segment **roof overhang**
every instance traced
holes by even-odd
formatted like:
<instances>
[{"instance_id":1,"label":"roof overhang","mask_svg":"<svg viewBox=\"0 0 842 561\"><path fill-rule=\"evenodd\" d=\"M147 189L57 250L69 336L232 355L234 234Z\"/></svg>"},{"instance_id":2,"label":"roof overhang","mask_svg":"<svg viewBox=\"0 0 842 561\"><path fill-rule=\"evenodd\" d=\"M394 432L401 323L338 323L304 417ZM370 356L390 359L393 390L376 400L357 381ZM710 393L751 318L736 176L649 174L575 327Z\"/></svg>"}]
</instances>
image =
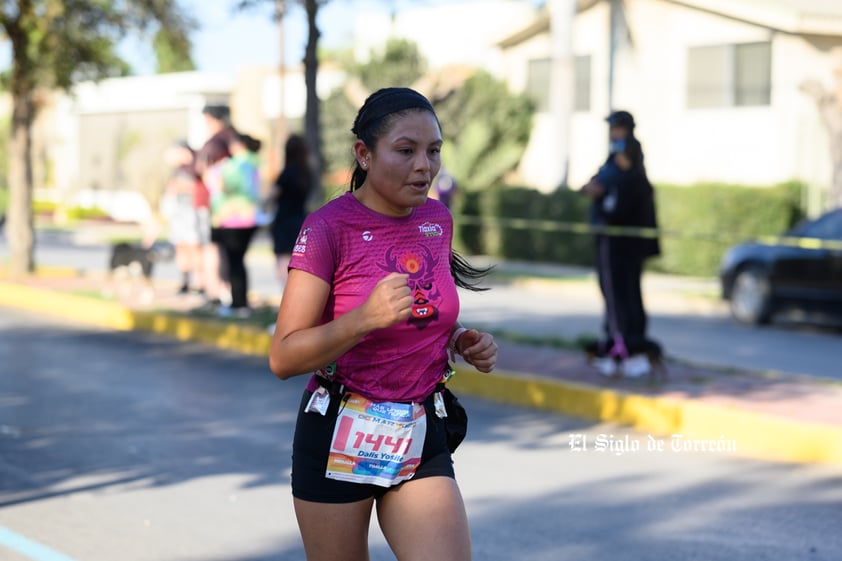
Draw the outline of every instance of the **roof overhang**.
<instances>
[{"instance_id":1,"label":"roof overhang","mask_svg":"<svg viewBox=\"0 0 842 561\"><path fill-rule=\"evenodd\" d=\"M842 0L662 0L669 3L717 15L782 32L801 35L842 36ZM515 46L543 33L549 33L551 28L550 11L545 4L538 12L534 20L528 25L502 39L498 44L499 48L506 49ZM576 0L576 11L580 13L601 2L606 2L610 0Z\"/></svg>"},{"instance_id":2,"label":"roof overhang","mask_svg":"<svg viewBox=\"0 0 842 561\"><path fill-rule=\"evenodd\" d=\"M535 18L529 25L502 39L497 44L500 48L504 49L512 47L524 42L540 34L550 32L551 20L550 11L545 3L538 12ZM575 0L576 4L576 12L581 13L603 0Z\"/></svg>"},{"instance_id":3,"label":"roof overhang","mask_svg":"<svg viewBox=\"0 0 842 561\"><path fill-rule=\"evenodd\" d=\"M774 30L792 34L807 35L842 36L842 2L825 0L666 0L672 3L727 17Z\"/></svg>"}]
</instances>

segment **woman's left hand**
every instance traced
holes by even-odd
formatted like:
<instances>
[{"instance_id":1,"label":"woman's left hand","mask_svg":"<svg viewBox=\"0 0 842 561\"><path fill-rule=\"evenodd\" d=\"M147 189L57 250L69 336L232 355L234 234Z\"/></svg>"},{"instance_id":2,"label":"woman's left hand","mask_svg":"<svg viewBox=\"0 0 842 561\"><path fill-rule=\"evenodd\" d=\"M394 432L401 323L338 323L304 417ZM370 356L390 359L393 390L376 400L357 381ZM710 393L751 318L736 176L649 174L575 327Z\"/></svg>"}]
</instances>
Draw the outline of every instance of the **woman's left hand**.
<instances>
[{"instance_id":1,"label":"woman's left hand","mask_svg":"<svg viewBox=\"0 0 842 561\"><path fill-rule=\"evenodd\" d=\"M478 331L474 329L470 329L461 335L456 343L457 349L465 361L473 366L478 370L482 372L488 373L492 371L496 365L498 353L498 348L492 335L488 333Z\"/></svg>"}]
</instances>

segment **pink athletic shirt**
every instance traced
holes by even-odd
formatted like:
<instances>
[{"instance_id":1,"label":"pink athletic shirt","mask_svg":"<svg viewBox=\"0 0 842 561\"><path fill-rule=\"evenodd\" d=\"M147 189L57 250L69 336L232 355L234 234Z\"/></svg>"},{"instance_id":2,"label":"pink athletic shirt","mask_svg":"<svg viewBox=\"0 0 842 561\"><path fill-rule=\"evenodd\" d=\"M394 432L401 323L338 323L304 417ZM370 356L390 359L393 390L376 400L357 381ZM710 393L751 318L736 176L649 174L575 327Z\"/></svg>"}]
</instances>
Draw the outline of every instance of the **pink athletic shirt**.
<instances>
[{"instance_id":1,"label":"pink athletic shirt","mask_svg":"<svg viewBox=\"0 0 842 561\"><path fill-rule=\"evenodd\" d=\"M307 216L293 250L290 267L311 273L330 284L331 289L321 321L326 323L363 304L379 280L393 272L406 273L413 298L412 312L407 321L369 334L337 360L334 379L370 399L377 401L422 401L433 392L447 365L447 341L459 313L458 293L450 270L452 219L447 207L432 198L405 217L390 217L371 210L358 201L350 191ZM317 386L312 378L307 388L314 390Z\"/></svg>"}]
</instances>

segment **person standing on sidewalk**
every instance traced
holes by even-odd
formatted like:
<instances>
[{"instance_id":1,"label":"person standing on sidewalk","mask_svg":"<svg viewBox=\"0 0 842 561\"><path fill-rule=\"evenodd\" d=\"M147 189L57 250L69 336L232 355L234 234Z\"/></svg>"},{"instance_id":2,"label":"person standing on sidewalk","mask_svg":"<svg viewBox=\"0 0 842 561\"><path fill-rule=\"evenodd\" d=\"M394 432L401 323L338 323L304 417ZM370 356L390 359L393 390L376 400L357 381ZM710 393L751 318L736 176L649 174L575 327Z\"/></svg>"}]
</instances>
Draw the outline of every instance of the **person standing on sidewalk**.
<instances>
[{"instance_id":1,"label":"person standing on sidewalk","mask_svg":"<svg viewBox=\"0 0 842 561\"><path fill-rule=\"evenodd\" d=\"M212 305L219 305L224 300L230 304L230 290L227 284L227 265L224 261L218 242L216 229L212 227L210 217L210 201L212 192L219 192L222 187L221 165L223 161L230 157L229 144L236 131L231 124L229 107L225 105L208 105L203 108L203 114L208 135L207 139L197 153L195 161L196 173L199 178L195 198L200 229L201 256L204 279L205 296Z\"/></svg>"},{"instance_id":2,"label":"person standing on sidewalk","mask_svg":"<svg viewBox=\"0 0 842 561\"><path fill-rule=\"evenodd\" d=\"M655 344L647 335L648 322L642 295L641 280L645 260L660 253L659 239L640 233L624 235L601 233L596 236L596 264L600 287L605 303L604 339L598 343L596 351L603 359L598 365L603 374L637 376L648 373L651 367L644 353ZM652 230L657 228L654 192L645 170L642 146L634 134L635 124L633 116L628 111L616 111L608 115L610 152L606 161L581 192L593 200L591 219L596 226L614 226Z\"/></svg>"},{"instance_id":3,"label":"person standing on sidewalk","mask_svg":"<svg viewBox=\"0 0 842 561\"><path fill-rule=\"evenodd\" d=\"M183 139L169 146L164 153L164 160L170 170L161 204L163 214L166 218L168 229L168 238L175 248L175 262L182 276L182 283L178 294L189 294L191 287L191 280L201 288L201 272L198 217L194 202L197 180L194 168L195 153Z\"/></svg>"},{"instance_id":4,"label":"person standing on sidewalk","mask_svg":"<svg viewBox=\"0 0 842 561\"><path fill-rule=\"evenodd\" d=\"M443 167L434 181L429 197L439 200L449 208L453 206L454 200L458 190L458 186L454 177L450 172Z\"/></svg>"},{"instance_id":5,"label":"person standing on sidewalk","mask_svg":"<svg viewBox=\"0 0 842 561\"><path fill-rule=\"evenodd\" d=\"M297 238L307 214L307 203L313 188L313 172L310 162L310 152L305 137L293 133L286 141L284 167L274 184L270 197L276 209L271 225L271 230L278 277L282 292L286 284L289 263Z\"/></svg>"},{"instance_id":6,"label":"person standing on sidewalk","mask_svg":"<svg viewBox=\"0 0 842 561\"><path fill-rule=\"evenodd\" d=\"M222 161L221 170L221 190L212 192L211 197L211 223L219 247L227 265L231 294L231 305L221 307L218 312L223 316L245 317L249 315L248 292L248 276L245 264L245 256L259 225L260 211L260 169L258 153L262 142L248 135L234 132L229 142L230 157Z\"/></svg>"},{"instance_id":7,"label":"person standing on sidewalk","mask_svg":"<svg viewBox=\"0 0 842 561\"><path fill-rule=\"evenodd\" d=\"M465 506L455 480L445 418L446 405L438 388L449 372L448 355L459 354L482 373L494 370L498 350L492 335L458 325L459 302L456 287L473 288L486 272L470 266L451 249L453 221L447 207L427 196L440 165L441 129L432 105L422 94L407 88L385 88L369 95L353 123L355 164L349 191L308 216L293 250L288 281L278 315L269 360L272 373L283 379L314 371L301 401L293 444L292 491L299 525L308 561L362 561L369 558L367 538L370 518L375 502L380 526L398 560L444 559L468 561L472 554Z\"/></svg>"}]
</instances>

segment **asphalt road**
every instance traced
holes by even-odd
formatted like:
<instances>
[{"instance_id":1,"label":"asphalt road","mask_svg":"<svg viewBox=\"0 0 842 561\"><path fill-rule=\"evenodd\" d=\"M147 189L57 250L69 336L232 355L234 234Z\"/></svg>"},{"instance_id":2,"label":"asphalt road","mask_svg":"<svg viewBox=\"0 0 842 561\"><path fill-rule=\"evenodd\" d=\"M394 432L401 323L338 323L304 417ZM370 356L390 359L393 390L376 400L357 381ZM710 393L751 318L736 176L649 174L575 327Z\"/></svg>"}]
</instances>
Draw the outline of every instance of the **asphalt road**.
<instances>
[{"instance_id":1,"label":"asphalt road","mask_svg":"<svg viewBox=\"0 0 842 561\"><path fill-rule=\"evenodd\" d=\"M0 308L0 560L9 561L275 561L303 559L289 493L290 446L296 406L305 380L278 381L270 374L264 360L171 341L147 334L100 331ZM587 559L592 561L657 560L740 560L837 561L842 555L842 471L837 467L774 464L746 460L731 452L676 452L668 439L663 452L649 451L650 435L464 397L471 418L468 438L456 454L455 466L469 512L475 559L485 561ZM375 525L371 535L373 561L393 559ZM596 450L600 438L614 443L608 451Z\"/></svg>"},{"instance_id":2,"label":"asphalt road","mask_svg":"<svg viewBox=\"0 0 842 561\"><path fill-rule=\"evenodd\" d=\"M842 329L786 321L759 328L740 325L731 320L725 304L715 298L716 283L712 281L701 281L646 274L644 278L645 299L650 318L650 334L661 342L669 355L698 364L789 374L816 376L842 380ZM558 267L540 271L544 275L557 270L567 281L496 285L493 290L480 294L462 293L462 318L467 324L502 331L510 331L543 339L562 337L570 341L582 335L594 335L599 332L603 307L596 283L589 271ZM45 265L69 266L87 270L104 270L110 250L95 239L74 240L63 235L49 235L41 231L36 249L36 262ZM278 295L278 286L268 240L259 238L247 257L251 289L261 294ZM177 281L178 273L173 263L164 263L155 270L155 279ZM0 237L0 259L9 252L5 241Z\"/></svg>"}]
</instances>

